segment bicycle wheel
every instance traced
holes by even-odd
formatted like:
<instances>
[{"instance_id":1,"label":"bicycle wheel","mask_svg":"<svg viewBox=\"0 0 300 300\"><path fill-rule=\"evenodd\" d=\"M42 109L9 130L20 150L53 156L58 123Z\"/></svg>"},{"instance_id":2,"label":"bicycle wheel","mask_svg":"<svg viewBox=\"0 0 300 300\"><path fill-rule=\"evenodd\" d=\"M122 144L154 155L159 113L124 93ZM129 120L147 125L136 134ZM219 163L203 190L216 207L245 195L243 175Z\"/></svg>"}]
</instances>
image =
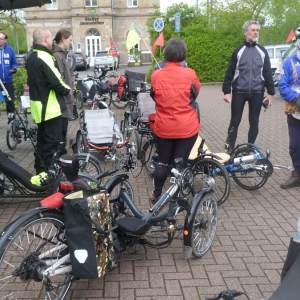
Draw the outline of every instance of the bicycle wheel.
<instances>
[{"instance_id":1,"label":"bicycle wheel","mask_svg":"<svg viewBox=\"0 0 300 300\"><path fill-rule=\"evenodd\" d=\"M88 153L87 142L86 135L81 132L81 130L78 130L77 133L76 137L77 153Z\"/></svg>"},{"instance_id":2,"label":"bicycle wheel","mask_svg":"<svg viewBox=\"0 0 300 300\"><path fill-rule=\"evenodd\" d=\"M102 95L103 99L102 101L103 101L108 105L106 106L110 107L112 101L112 97L111 97L110 93L106 93Z\"/></svg>"},{"instance_id":3,"label":"bicycle wheel","mask_svg":"<svg viewBox=\"0 0 300 300\"><path fill-rule=\"evenodd\" d=\"M90 155L88 160L87 161L87 156L84 154L79 153L74 155L75 156L78 158L79 162L79 172L85 173L90 175L94 177L96 177L102 173L102 170L100 164L94 158L92 155ZM99 180L100 182L101 184L101 180Z\"/></svg>"},{"instance_id":4,"label":"bicycle wheel","mask_svg":"<svg viewBox=\"0 0 300 300\"><path fill-rule=\"evenodd\" d=\"M9 123L8 128L6 138L7 145L10 150L15 150L18 143L19 139L21 139L21 135L18 130L18 122L15 120Z\"/></svg>"},{"instance_id":5,"label":"bicycle wheel","mask_svg":"<svg viewBox=\"0 0 300 300\"><path fill-rule=\"evenodd\" d=\"M272 163L266 159L259 159L251 166L257 167L261 165L264 167L260 170L254 170L250 165L248 169L240 169L242 171L232 172L232 177L235 182L241 187L248 190L255 190L260 188L266 183L268 179L271 175L273 171ZM231 158L231 162L232 164L234 159L240 157L255 154L253 151L254 148L250 146L244 147L237 149Z\"/></svg>"},{"instance_id":6,"label":"bicycle wheel","mask_svg":"<svg viewBox=\"0 0 300 300\"><path fill-rule=\"evenodd\" d=\"M83 105L83 95L81 91L80 90L76 90L75 97L77 109L82 109Z\"/></svg>"},{"instance_id":7,"label":"bicycle wheel","mask_svg":"<svg viewBox=\"0 0 300 300\"><path fill-rule=\"evenodd\" d=\"M193 256L199 258L206 254L210 247L214 238L217 228L217 222L218 218L217 211L217 202L215 197L211 194L206 194L203 198L198 204L195 213L192 217L193 229L191 236L192 252Z\"/></svg>"},{"instance_id":8,"label":"bicycle wheel","mask_svg":"<svg viewBox=\"0 0 300 300\"><path fill-rule=\"evenodd\" d=\"M223 165L214 159L207 158L203 158L198 160L192 167L194 178L194 188L196 193L204 188L208 187L213 189L216 197L218 205L222 205L228 197L230 193L231 187L229 174Z\"/></svg>"},{"instance_id":9,"label":"bicycle wheel","mask_svg":"<svg viewBox=\"0 0 300 300\"><path fill-rule=\"evenodd\" d=\"M151 177L155 176L154 175L155 165L157 163L158 159L158 152L157 150L155 141L152 139L150 140L148 140L144 145L141 152L141 161L143 165L145 168L147 174Z\"/></svg>"},{"instance_id":10,"label":"bicycle wheel","mask_svg":"<svg viewBox=\"0 0 300 300\"><path fill-rule=\"evenodd\" d=\"M43 212L42 216L38 214L24 221L22 225L15 229L7 240L5 245L0 251L0 286L2 299L52 299L61 300L65 298L71 285L71 272L63 271L64 268L70 265L70 260L68 260L56 270L62 270L62 274L55 275L50 272L42 277L42 273L46 268L50 268L62 257L69 253L65 236L64 217L58 214L47 212Z\"/></svg>"},{"instance_id":11,"label":"bicycle wheel","mask_svg":"<svg viewBox=\"0 0 300 300\"><path fill-rule=\"evenodd\" d=\"M111 102L115 107L121 109L126 108L129 104L129 103L125 98L125 101L121 100L118 96L118 93L116 92L111 92L110 94Z\"/></svg>"}]
</instances>

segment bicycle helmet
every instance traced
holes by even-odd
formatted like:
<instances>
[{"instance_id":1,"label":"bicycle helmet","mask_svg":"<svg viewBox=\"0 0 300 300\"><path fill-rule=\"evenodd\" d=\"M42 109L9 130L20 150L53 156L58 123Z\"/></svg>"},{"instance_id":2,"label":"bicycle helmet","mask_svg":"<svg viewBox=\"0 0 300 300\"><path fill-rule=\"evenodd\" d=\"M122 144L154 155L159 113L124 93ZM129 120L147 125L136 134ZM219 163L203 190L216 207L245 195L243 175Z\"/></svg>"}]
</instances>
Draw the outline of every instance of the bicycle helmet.
<instances>
[{"instance_id":1,"label":"bicycle helmet","mask_svg":"<svg viewBox=\"0 0 300 300\"><path fill-rule=\"evenodd\" d=\"M295 33L296 39L300 39L300 27L298 27L295 31Z\"/></svg>"}]
</instances>

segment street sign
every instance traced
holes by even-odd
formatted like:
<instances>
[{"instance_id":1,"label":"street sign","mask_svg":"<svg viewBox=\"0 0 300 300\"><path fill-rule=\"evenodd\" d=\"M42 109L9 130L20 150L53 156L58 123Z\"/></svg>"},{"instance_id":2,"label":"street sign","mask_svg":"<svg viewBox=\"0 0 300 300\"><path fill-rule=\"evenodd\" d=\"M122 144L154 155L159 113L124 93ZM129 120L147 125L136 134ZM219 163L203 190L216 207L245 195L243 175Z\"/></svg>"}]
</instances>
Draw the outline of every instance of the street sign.
<instances>
[{"instance_id":1,"label":"street sign","mask_svg":"<svg viewBox=\"0 0 300 300\"><path fill-rule=\"evenodd\" d=\"M164 26L164 22L162 18L156 18L154 21L153 26L155 31L160 32L163 30Z\"/></svg>"},{"instance_id":2,"label":"street sign","mask_svg":"<svg viewBox=\"0 0 300 300\"><path fill-rule=\"evenodd\" d=\"M181 22L180 15L181 17L180 13L176 13L174 17L175 17L175 32L180 32L181 28Z\"/></svg>"}]
</instances>

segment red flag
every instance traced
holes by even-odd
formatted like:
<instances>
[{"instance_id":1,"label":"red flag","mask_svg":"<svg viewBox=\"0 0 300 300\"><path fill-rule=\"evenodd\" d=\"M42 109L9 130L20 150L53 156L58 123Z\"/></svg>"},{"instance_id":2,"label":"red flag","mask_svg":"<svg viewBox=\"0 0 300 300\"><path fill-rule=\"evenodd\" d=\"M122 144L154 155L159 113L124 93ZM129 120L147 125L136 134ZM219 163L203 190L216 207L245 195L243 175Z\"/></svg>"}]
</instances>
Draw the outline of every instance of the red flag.
<instances>
[{"instance_id":1,"label":"red flag","mask_svg":"<svg viewBox=\"0 0 300 300\"><path fill-rule=\"evenodd\" d=\"M290 41L295 37L295 33L293 29L292 28L286 40L286 44Z\"/></svg>"},{"instance_id":2,"label":"red flag","mask_svg":"<svg viewBox=\"0 0 300 300\"><path fill-rule=\"evenodd\" d=\"M119 55L118 51L112 38L110 36L110 42L112 54L113 57L118 57Z\"/></svg>"},{"instance_id":3,"label":"red flag","mask_svg":"<svg viewBox=\"0 0 300 300\"><path fill-rule=\"evenodd\" d=\"M156 46L164 46L164 35L162 31L154 43L152 47L152 53L154 53L156 48Z\"/></svg>"}]
</instances>

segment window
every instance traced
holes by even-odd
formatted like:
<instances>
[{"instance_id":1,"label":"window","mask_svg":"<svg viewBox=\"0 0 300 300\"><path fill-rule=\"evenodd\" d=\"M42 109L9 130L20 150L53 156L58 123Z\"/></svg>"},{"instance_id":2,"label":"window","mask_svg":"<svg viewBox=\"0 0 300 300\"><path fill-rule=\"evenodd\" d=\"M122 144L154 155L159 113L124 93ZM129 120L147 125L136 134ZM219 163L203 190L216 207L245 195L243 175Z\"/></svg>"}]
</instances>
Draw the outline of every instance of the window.
<instances>
[{"instance_id":1,"label":"window","mask_svg":"<svg viewBox=\"0 0 300 300\"><path fill-rule=\"evenodd\" d=\"M52 3L48 4L47 5L46 3L47 7L48 10L53 9L57 9L57 0L52 0Z\"/></svg>"},{"instance_id":2,"label":"window","mask_svg":"<svg viewBox=\"0 0 300 300\"><path fill-rule=\"evenodd\" d=\"M127 0L127 6L130 7L137 7L138 3L137 4L137 0Z\"/></svg>"},{"instance_id":3,"label":"window","mask_svg":"<svg viewBox=\"0 0 300 300\"><path fill-rule=\"evenodd\" d=\"M92 7L97 6L97 0L85 0L85 6L88 7Z\"/></svg>"}]
</instances>

